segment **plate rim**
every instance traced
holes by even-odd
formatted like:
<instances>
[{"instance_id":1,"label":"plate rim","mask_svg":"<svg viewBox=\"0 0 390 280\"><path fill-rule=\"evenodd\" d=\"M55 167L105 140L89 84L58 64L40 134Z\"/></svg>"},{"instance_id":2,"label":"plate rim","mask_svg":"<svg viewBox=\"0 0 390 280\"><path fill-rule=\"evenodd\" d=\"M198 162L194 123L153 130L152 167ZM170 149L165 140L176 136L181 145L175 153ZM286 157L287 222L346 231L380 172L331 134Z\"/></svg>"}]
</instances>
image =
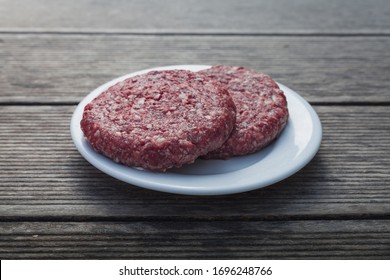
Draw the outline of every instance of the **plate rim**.
<instances>
[{"instance_id":1,"label":"plate rim","mask_svg":"<svg viewBox=\"0 0 390 280\"><path fill-rule=\"evenodd\" d=\"M282 90L286 91L299 101L305 108L309 114L313 125L313 134L311 140L305 148L305 154L301 160L297 164L274 177L264 181L253 181L243 185L231 184L227 186L209 188L197 186L181 185L173 185L161 182L156 182L156 179L161 179L168 173L139 170L136 168L129 167L116 163L110 159L92 150L92 157L83 147L83 134L80 127L80 122L85 105L87 104L102 92L112 85L130 77L156 70L181 69L205 69L211 67L210 65L189 65L173 65L150 68L126 74L111 80L101 85L93 90L82 99L77 106L72 115L70 127L72 140L80 154L91 164L96 168L108 175L126 183L147 189L170 193L189 195L221 195L239 193L262 188L281 181L289 177L297 172L305 166L314 158L320 147L322 139L322 127L321 122L315 110L304 98L294 91L281 83L278 83ZM240 174L241 169L227 173L206 175L180 174L175 173L174 177L182 177L188 180L197 180L204 183L210 178L217 179L220 177L231 177L232 173ZM135 174L148 174L145 176L129 176L129 174L123 175L123 172L131 172ZM81 141L79 136L81 131Z\"/></svg>"}]
</instances>

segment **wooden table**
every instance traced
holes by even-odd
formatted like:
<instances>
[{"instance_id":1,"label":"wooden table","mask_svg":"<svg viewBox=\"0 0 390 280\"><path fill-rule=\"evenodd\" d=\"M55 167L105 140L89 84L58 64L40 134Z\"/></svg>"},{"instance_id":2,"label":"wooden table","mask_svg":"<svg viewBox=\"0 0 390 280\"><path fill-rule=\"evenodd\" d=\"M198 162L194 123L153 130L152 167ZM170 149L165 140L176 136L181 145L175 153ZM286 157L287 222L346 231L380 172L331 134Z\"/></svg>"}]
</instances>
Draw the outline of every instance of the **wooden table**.
<instances>
[{"instance_id":1,"label":"wooden table","mask_svg":"<svg viewBox=\"0 0 390 280\"><path fill-rule=\"evenodd\" d=\"M333 0L329 1L289 0L261 1L172 0L168 1L92 1L84 0L60 1L28 1L0 0L0 258L5 259L23 258L84 259L212 258L267 259L388 259L390 255L390 8L388 0L356 1ZM90 165L77 151L71 140L69 127L71 115L80 100L97 86L120 75L147 68L175 64L222 64L247 66L268 73L278 81L294 89L310 102L318 113L323 125L323 142L317 155L306 167L290 178L269 187L245 193L214 197L185 196L156 192L123 183L106 175Z\"/></svg>"}]
</instances>

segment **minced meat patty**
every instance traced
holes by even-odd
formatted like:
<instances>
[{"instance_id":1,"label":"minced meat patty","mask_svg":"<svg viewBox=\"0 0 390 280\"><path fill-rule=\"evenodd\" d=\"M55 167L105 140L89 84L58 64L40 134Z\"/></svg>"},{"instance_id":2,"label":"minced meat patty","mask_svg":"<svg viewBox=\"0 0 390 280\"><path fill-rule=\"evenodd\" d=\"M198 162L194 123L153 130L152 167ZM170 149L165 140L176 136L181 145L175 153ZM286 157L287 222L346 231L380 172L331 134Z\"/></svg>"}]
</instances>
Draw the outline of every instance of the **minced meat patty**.
<instances>
[{"instance_id":1,"label":"minced meat patty","mask_svg":"<svg viewBox=\"0 0 390 280\"><path fill-rule=\"evenodd\" d=\"M287 123L288 115L287 101L283 92L271 77L267 75L254 70L241 67L235 67L219 65L199 72L219 81L226 86L236 106L236 123L232 133L228 140L219 148L207 154L205 158L211 159L215 158L226 159L233 156L249 154L258 151L273 141L280 133Z\"/></svg>"},{"instance_id":2,"label":"minced meat patty","mask_svg":"<svg viewBox=\"0 0 390 280\"><path fill-rule=\"evenodd\" d=\"M132 167L140 167L151 170L164 171L170 168L192 163L196 158L220 147L230 135L235 122L235 106L226 89L218 82L204 75L184 70L172 70L168 71L154 71L127 79L111 87L96 98L85 107L81 123L81 127L86 139L94 149L117 162Z\"/></svg>"}]
</instances>

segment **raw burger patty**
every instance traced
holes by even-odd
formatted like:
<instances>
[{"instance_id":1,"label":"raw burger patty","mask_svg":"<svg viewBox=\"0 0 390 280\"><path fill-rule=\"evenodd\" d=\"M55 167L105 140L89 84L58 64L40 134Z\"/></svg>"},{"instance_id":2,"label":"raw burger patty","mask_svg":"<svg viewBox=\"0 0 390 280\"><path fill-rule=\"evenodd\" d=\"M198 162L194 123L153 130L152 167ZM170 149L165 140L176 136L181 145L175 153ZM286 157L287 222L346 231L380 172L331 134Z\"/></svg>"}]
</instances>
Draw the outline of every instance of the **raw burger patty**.
<instances>
[{"instance_id":1,"label":"raw burger patty","mask_svg":"<svg viewBox=\"0 0 390 280\"><path fill-rule=\"evenodd\" d=\"M81 128L87 140L96 151L124 165L154 170L164 171L169 168L178 167L192 162L198 157L221 146L229 136L235 123L235 106L226 89L218 82L201 74L183 70L174 70L170 71L154 71L130 78L111 87L101 94L85 107L83 117L81 121Z\"/></svg>"},{"instance_id":2,"label":"raw burger patty","mask_svg":"<svg viewBox=\"0 0 390 280\"><path fill-rule=\"evenodd\" d=\"M220 66L214 66L209 69L199 72L219 81L226 86L233 99L236 106L236 123L232 133L228 140L219 148L206 155L205 158L219 158L224 159L239 155L243 155L255 152L261 149L273 141L280 133L285 126L288 118L288 112L286 99L282 91L275 82L268 75L249 69L242 67Z\"/></svg>"}]
</instances>

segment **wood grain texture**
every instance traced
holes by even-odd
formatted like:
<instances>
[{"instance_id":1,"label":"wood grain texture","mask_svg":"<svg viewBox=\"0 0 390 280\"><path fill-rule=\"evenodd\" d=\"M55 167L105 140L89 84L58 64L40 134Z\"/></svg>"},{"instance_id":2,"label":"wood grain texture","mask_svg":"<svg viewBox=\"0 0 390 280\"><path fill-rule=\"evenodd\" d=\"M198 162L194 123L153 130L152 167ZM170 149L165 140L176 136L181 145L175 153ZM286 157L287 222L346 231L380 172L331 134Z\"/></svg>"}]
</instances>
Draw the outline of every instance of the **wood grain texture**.
<instances>
[{"instance_id":1,"label":"wood grain texture","mask_svg":"<svg viewBox=\"0 0 390 280\"><path fill-rule=\"evenodd\" d=\"M388 55L389 37L285 37L217 36L127 36L105 35L88 36L66 35L61 36L45 35L1 35L0 40L0 101L4 104L25 102L52 103L76 103L98 86L116 77L139 70L158 66L180 64L222 64L247 66L269 74L278 81L296 90L311 102L366 104L384 102L390 102L390 81L385 73L390 73L390 59Z\"/></svg>"},{"instance_id":2,"label":"wood grain texture","mask_svg":"<svg viewBox=\"0 0 390 280\"><path fill-rule=\"evenodd\" d=\"M322 1L300 0L249 1L222 0L128 0L100 0L38 1L0 0L0 259L326 259L390 259L390 81L388 75L390 71L390 6L387 0L336 0ZM121 75L147 68L174 64L217 64L242 65L263 71L298 92L315 106L323 125L323 140L320 151L308 165L290 178L266 188L246 193L213 197L182 196L156 192L123 183L100 172L81 157L71 141L69 123L76 103L99 85Z\"/></svg>"},{"instance_id":3,"label":"wood grain texture","mask_svg":"<svg viewBox=\"0 0 390 280\"><path fill-rule=\"evenodd\" d=\"M390 255L390 221L366 221L362 220L348 221L343 220L337 221L328 221L238 222L136 222L120 223L116 222L62 223L29 222L21 223L1 223L0 232L0 259L18 259L22 258L35 259L49 258L54 259L186 259L388 259Z\"/></svg>"},{"instance_id":4,"label":"wood grain texture","mask_svg":"<svg viewBox=\"0 0 390 280\"><path fill-rule=\"evenodd\" d=\"M19 30L80 31L137 32L218 32L222 33L243 32L268 33L309 32L313 33L368 32L381 32L390 30L390 8L387 0L374 0L370 1L358 0L336 0L322 1L300 0L293 1L285 0L262 1L250 0L243 1L231 0L189 0L185 1L177 0L160 1L156 0L116 0L112 1L94 0L75 0L65 1L39 0L27 3L21 0L0 0L0 30Z\"/></svg>"},{"instance_id":5,"label":"wood grain texture","mask_svg":"<svg viewBox=\"0 0 390 280\"><path fill-rule=\"evenodd\" d=\"M390 190L388 186L390 179L390 112L387 106L361 107L315 106L323 125L323 141L320 151L310 164L295 175L273 186L247 193L215 197L198 197L167 194L146 190L117 181L94 168L79 155L71 140L69 125L74 106L1 106L0 111L0 203L1 207L0 216L3 221L36 220L78 221L93 220L237 220L333 219L368 218L390 218Z\"/></svg>"}]
</instances>

